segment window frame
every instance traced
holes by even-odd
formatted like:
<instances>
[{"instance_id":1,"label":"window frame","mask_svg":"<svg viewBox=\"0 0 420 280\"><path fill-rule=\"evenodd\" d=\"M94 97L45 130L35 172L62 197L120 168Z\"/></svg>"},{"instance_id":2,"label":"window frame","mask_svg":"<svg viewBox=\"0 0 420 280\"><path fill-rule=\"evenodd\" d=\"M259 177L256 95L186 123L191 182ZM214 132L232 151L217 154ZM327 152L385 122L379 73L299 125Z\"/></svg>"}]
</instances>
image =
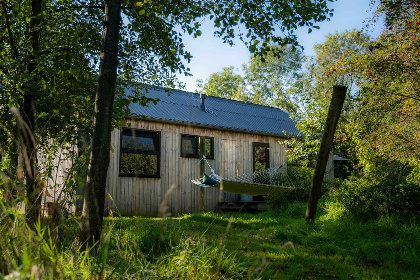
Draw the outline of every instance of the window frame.
<instances>
[{"instance_id":1,"label":"window frame","mask_svg":"<svg viewBox=\"0 0 420 280\"><path fill-rule=\"evenodd\" d=\"M151 178L160 178L160 170L161 148L161 131L156 131L150 130L138 129L126 127L121 129L120 134L120 142L119 165L119 177L130 177ZM156 174L152 175L148 174L143 174L121 173L121 159L123 153L130 154L136 154L157 155L157 170ZM124 135L132 136L133 130L135 137L145 137L156 138L157 143L158 144L154 147L158 149L155 151L143 151L135 149L128 149L122 147L122 140Z\"/></svg>"},{"instance_id":2,"label":"window frame","mask_svg":"<svg viewBox=\"0 0 420 280\"><path fill-rule=\"evenodd\" d=\"M253 142L252 145L252 156L253 168L253 172L255 172L255 148L258 147L264 147L267 149L265 150L266 156L266 168L270 168L270 158L269 147L269 143L255 142Z\"/></svg>"},{"instance_id":3,"label":"window frame","mask_svg":"<svg viewBox=\"0 0 420 280\"><path fill-rule=\"evenodd\" d=\"M198 152L200 147L199 146L199 137L203 137L205 139L210 139L210 147L211 145L210 151L210 155L206 155L206 158L209 159L214 159L214 137L203 136L186 134L181 134L180 143L180 155L181 157L190 158L199 158L199 154ZM195 153L189 154L187 153L183 153L182 146L182 141L184 137L187 138L193 139L196 141L196 145L197 149Z\"/></svg>"}]
</instances>

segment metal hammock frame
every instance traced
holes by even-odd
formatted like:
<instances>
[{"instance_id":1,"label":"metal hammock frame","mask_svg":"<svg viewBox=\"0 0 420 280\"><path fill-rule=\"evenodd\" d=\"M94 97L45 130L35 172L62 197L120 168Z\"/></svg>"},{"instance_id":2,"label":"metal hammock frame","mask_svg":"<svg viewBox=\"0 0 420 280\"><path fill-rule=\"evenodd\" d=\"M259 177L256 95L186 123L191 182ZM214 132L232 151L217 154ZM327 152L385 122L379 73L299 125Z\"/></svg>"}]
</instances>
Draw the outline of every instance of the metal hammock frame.
<instances>
[{"instance_id":1,"label":"metal hammock frame","mask_svg":"<svg viewBox=\"0 0 420 280\"><path fill-rule=\"evenodd\" d=\"M283 193L283 192L293 190L293 187L286 187L292 184L287 175L286 165L277 166L247 174L236 176L229 178L223 178L216 174L204 155L201 160L204 160L206 164L209 168L211 173L208 176L220 182L212 186L208 185L202 183L202 178L191 180L192 183L202 187L213 187L226 192L249 195L269 195Z\"/></svg>"}]
</instances>

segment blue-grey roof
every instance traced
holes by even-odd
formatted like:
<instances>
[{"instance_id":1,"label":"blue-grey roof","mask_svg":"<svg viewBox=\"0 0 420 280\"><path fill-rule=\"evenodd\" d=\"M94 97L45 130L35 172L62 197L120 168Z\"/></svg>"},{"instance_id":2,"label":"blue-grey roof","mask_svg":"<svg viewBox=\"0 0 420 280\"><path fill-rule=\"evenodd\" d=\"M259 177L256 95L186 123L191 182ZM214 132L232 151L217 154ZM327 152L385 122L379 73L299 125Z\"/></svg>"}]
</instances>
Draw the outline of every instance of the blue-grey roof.
<instances>
[{"instance_id":1,"label":"blue-grey roof","mask_svg":"<svg viewBox=\"0 0 420 280\"><path fill-rule=\"evenodd\" d=\"M280 109L272 107L259 105L212 96L206 96L205 103L206 111L200 109L200 94L178 90L166 90L162 88L153 87L146 90L146 97L159 99L156 105L152 103L148 103L148 107L144 107L139 104L132 103L129 107L131 114L137 117L144 117L148 119L167 121L219 128L237 130L248 132L263 134L269 134L283 136L299 136L300 134L296 127L295 122L290 118L290 114ZM130 94L131 90L127 89L126 94Z\"/></svg>"}]
</instances>

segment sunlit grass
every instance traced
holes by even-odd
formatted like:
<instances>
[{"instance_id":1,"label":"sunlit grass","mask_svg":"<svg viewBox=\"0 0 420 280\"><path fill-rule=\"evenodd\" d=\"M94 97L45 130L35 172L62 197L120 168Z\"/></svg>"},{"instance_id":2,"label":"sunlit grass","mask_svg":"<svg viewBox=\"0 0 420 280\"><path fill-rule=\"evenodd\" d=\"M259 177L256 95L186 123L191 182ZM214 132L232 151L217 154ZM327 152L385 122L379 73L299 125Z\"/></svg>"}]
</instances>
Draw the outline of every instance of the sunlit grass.
<instances>
[{"instance_id":1,"label":"sunlit grass","mask_svg":"<svg viewBox=\"0 0 420 280\"><path fill-rule=\"evenodd\" d=\"M221 214L213 213L191 214L166 219L146 217L109 217L105 219L104 241L99 252L80 253L75 242L67 230L61 233L62 240L55 246L45 247L48 242L41 242L38 236L32 247L28 238L15 236L16 251L27 252L24 261L16 262L11 266L25 275L30 275L34 265L47 276L58 276L73 279L83 278L126 279L281 279L415 279L420 277L417 267L420 267L420 224L414 218L408 221L395 216L384 216L377 220L361 221L350 217L333 215L323 209L313 226L304 222L305 203L294 203L282 210L251 214ZM36 249L34 244L45 246ZM15 260L12 253L9 261ZM73 226L68 222L68 230ZM3 237L2 242L10 242Z\"/></svg>"}]
</instances>

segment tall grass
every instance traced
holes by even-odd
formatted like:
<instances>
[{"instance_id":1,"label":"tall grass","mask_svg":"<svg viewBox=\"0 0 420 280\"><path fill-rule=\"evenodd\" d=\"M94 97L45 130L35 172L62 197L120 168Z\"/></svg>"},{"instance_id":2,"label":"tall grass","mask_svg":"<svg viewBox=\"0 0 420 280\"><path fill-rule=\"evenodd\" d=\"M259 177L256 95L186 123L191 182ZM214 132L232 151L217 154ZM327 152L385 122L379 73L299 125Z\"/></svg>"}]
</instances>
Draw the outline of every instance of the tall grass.
<instances>
[{"instance_id":1,"label":"tall grass","mask_svg":"<svg viewBox=\"0 0 420 280\"><path fill-rule=\"evenodd\" d=\"M319 218L313 226L304 222L305 203L292 203L280 210L254 214L218 214L214 213L194 214L171 218L121 217L107 217L99 250L81 250L82 246L76 237L78 219L70 216L66 222L56 228L56 235L49 229L47 221L41 221L33 231L27 226L23 216L14 208L7 208L2 204L0 232L0 278L17 279L316 279L338 278L351 279L415 279L420 276L417 269L420 265L420 222L415 219L407 220L395 215L383 216L376 220L362 221L350 216L333 214L324 201Z\"/></svg>"},{"instance_id":2,"label":"tall grass","mask_svg":"<svg viewBox=\"0 0 420 280\"><path fill-rule=\"evenodd\" d=\"M242 278L244 271L239 268L234 254L228 252L221 242L208 242L204 236L190 236L179 228L162 220L151 220L152 223L144 223L143 219L131 218L107 218L101 245L98 250L81 250L82 246L77 239L77 219L70 217L64 225L56 228L57 236L51 233L46 220L36 224L35 231L28 227L22 214L14 208L7 208L2 204L0 231L0 279L76 279L107 279L120 278L137 279L141 278L152 279L213 279L218 278L223 279Z\"/></svg>"}]
</instances>

